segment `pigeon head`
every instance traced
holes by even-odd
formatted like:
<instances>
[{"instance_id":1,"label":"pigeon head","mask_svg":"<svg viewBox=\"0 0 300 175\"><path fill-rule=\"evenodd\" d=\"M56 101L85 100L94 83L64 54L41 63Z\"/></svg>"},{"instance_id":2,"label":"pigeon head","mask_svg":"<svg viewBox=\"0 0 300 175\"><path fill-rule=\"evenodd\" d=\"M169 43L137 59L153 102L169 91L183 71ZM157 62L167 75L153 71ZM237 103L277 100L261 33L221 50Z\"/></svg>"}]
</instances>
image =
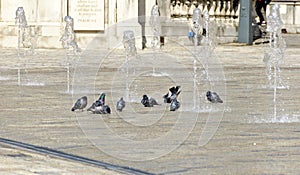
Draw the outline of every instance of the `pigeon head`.
<instances>
[{"instance_id":1,"label":"pigeon head","mask_svg":"<svg viewBox=\"0 0 300 175\"><path fill-rule=\"evenodd\" d=\"M101 104L104 105L105 103L105 98L106 94L104 93L103 92L100 96L98 102L99 100Z\"/></svg>"},{"instance_id":2,"label":"pigeon head","mask_svg":"<svg viewBox=\"0 0 300 175\"><path fill-rule=\"evenodd\" d=\"M147 95L143 95L143 99L146 100L148 100L148 96Z\"/></svg>"},{"instance_id":3,"label":"pigeon head","mask_svg":"<svg viewBox=\"0 0 300 175\"><path fill-rule=\"evenodd\" d=\"M211 96L211 91L207 91L206 95L207 97Z\"/></svg>"},{"instance_id":4,"label":"pigeon head","mask_svg":"<svg viewBox=\"0 0 300 175\"><path fill-rule=\"evenodd\" d=\"M107 93L102 93L99 98L100 99L105 98L106 94Z\"/></svg>"}]
</instances>

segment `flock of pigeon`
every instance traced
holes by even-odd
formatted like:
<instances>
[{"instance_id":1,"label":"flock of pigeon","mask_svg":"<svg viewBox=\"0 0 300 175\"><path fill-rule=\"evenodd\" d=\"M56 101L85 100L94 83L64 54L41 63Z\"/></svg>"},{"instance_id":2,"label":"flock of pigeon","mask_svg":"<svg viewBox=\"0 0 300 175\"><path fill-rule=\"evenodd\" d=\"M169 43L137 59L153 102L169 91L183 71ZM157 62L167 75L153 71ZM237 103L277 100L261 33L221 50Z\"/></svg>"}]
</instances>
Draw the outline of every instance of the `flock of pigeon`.
<instances>
[{"instance_id":1,"label":"flock of pigeon","mask_svg":"<svg viewBox=\"0 0 300 175\"><path fill-rule=\"evenodd\" d=\"M179 86L174 86L170 88L168 93L163 96L164 100L164 103L170 103L170 111L175 111L180 108L180 103L177 99L177 98L181 91ZM87 110L87 111L92 113L95 114L110 114L111 110L109 106L105 104L105 98L106 94L102 93L99 98L99 99L94 102ZM77 100L71 110L72 111L79 110L83 111L83 109L87 107L87 98L88 97L84 96ZM141 104L145 107L152 107L156 105L160 105L154 98L150 97L150 99L147 95L143 95L141 102ZM216 92L207 91L206 96L208 101L212 102L213 103L223 103L222 99L219 96ZM116 107L117 111L121 112L125 107L125 102L122 96L118 102L117 101Z\"/></svg>"}]
</instances>

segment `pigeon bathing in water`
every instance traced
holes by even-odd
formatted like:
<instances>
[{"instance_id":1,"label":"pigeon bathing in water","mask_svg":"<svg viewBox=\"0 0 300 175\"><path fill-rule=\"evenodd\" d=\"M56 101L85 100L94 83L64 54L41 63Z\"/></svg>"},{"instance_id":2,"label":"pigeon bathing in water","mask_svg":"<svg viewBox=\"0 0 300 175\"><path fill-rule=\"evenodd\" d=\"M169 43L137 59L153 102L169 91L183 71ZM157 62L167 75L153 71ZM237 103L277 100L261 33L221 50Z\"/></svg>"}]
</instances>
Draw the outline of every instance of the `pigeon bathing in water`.
<instances>
[{"instance_id":1,"label":"pigeon bathing in water","mask_svg":"<svg viewBox=\"0 0 300 175\"><path fill-rule=\"evenodd\" d=\"M91 107L86 110L94 114L109 114L111 113L111 109L110 108L108 105L104 105L96 106L96 103L93 103Z\"/></svg>"},{"instance_id":2,"label":"pigeon bathing in water","mask_svg":"<svg viewBox=\"0 0 300 175\"><path fill-rule=\"evenodd\" d=\"M104 93L102 93L99 98L99 99L94 102L87 110L88 111L94 111L95 107L101 106L105 104L105 98L106 94Z\"/></svg>"},{"instance_id":3,"label":"pigeon bathing in water","mask_svg":"<svg viewBox=\"0 0 300 175\"><path fill-rule=\"evenodd\" d=\"M206 96L208 101L209 101L213 103L223 103L223 102L219 96L216 92L207 91Z\"/></svg>"},{"instance_id":4,"label":"pigeon bathing in water","mask_svg":"<svg viewBox=\"0 0 300 175\"><path fill-rule=\"evenodd\" d=\"M74 105L71 110L72 111L74 111L78 109L83 111L83 110L87 105L87 98L88 97L84 96L80 98L79 98Z\"/></svg>"},{"instance_id":5,"label":"pigeon bathing in water","mask_svg":"<svg viewBox=\"0 0 300 175\"><path fill-rule=\"evenodd\" d=\"M116 107L118 111L122 111L125 106L125 100L124 102L123 97L121 97L119 101L117 103Z\"/></svg>"},{"instance_id":6,"label":"pigeon bathing in water","mask_svg":"<svg viewBox=\"0 0 300 175\"><path fill-rule=\"evenodd\" d=\"M180 105L180 102L177 101L177 98L173 98L175 99L172 99L170 106L170 111L174 111L178 109L179 109Z\"/></svg>"},{"instance_id":7,"label":"pigeon bathing in water","mask_svg":"<svg viewBox=\"0 0 300 175\"><path fill-rule=\"evenodd\" d=\"M111 109L110 108L108 105L103 105L99 106L96 106L94 111L92 112L95 114L110 114L111 113Z\"/></svg>"},{"instance_id":8,"label":"pigeon bathing in water","mask_svg":"<svg viewBox=\"0 0 300 175\"><path fill-rule=\"evenodd\" d=\"M172 99L176 98L180 93L181 92L180 90L180 86L174 86L170 88L168 93L163 96L164 100L164 103L171 103Z\"/></svg>"},{"instance_id":9,"label":"pigeon bathing in water","mask_svg":"<svg viewBox=\"0 0 300 175\"><path fill-rule=\"evenodd\" d=\"M141 102L144 106L145 107L153 107L155 105L159 105L155 99L151 97L150 100L147 95L143 95L143 97L141 101Z\"/></svg>"},{"instance_id":10,"label":"pigeon bathing in water","mask_svg":"<svg viewBox=\"0 0 300 175\"><path fill-rule=\"evenodd\" d=\"M90 107L86 110L89 111L95 114L110 114L111 111L109 106L107 105L105 105L105 98L106 94L104 93L102 93L99 98L99 99L94 102L91 106L92 107Z\"/></svg>"}]
</instances>

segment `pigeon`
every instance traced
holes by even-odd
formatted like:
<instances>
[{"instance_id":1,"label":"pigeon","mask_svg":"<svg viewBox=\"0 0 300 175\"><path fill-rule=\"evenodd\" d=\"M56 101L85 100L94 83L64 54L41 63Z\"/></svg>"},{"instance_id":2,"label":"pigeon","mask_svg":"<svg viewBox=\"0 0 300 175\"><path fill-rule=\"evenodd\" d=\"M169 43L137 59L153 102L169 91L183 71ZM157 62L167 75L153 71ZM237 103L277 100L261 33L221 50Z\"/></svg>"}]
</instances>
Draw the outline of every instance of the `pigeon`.
<instances>
[{"instance_id":1,"label":"pigeon","mask_svg":"<svg viewBox=\"0 0 300 175\"><path fill-rule=\"evenodd\" d=\"M170 111L174 111L178 109L179 109L180 105L180 102L176 99L178 98L173 98L175 99L172 99L170 106Z\"/></svg>"},{"instance_id":2,"label":"pigeon","mask_svg":"<svg viewBox=\"0 0 300 175\"><path fill-rule=\"evenodd\" d=\"M223 103L223 102L219 96L216 92L207 91L206 96L208 101L209 101L213 103Z\"/></svg>"},{"instance_id":3,"label":"pigeon","mask_svg":"<svg viewBox=\"0 0 300 175\"><path fill-rule=\"evenodd\" d=\"M87 110L87 111L92 112L94 112L96 107L96 102L94 102Z\"/></svg>"},{"instance_id":4,"label":"pigeon","mask_svg":"<svg viewBox=\"0 0 300 175\"><path fill-rule=\"evenodd\" d=\"M99 98L99 99L94 102L94 103L86 110L95 114L110 114L111 112L110 107L107 105L105 105L105 98L106 94L104 93L102 93Z\"/></svg>"},{"instance_id":5,"label":"pigeon","mask_svg":"<svg viewBox=\"0 0 300 175\"><path fill-rule=\"evenodd\" d=\"M87 110L88 111L93 111L91 110L95 109L95 107L105 105L105 98L106 94L104 93L102 93L99 98L99 99L94 102Z\"/></svg>"},{"instance_id":6,"label":"pigeon","mask_svg":"<svg viewBox=\"0 0 300 175\"><path fill-rule=\"evenodd\" d=\"M168 93L163 96L164 100L164 103L171 103L172 100L170 99L175 98L180 94L181 90L180 91L180 86L174 86L170 88Z\"/></svg>"},{"instance_id":7,"label":"pigeon","mask_svg":"<svg viewBox=\"0 0 300 175\"><path fill-rule=\"evenodd\" d=\"M96 102L96 105L99 106L106 104L105 103L105 98L106 94L104 93L102 93L99 98Z\"/></svg>"},{"instance_id":8,"label":"pigeon","mask_svg":"<svg viewBox=\"0 0 300 175\"><path fill-rule=\"evenodd\" d=\"M116 107L118 111L122 111L125 106L125 100L124 102L123 97L121 97L119 101L117 103Z\"/></svg>"},{"instance_id":9,"label":"pigeon","mask_svg":"<svg viewBox=\"0 0 300 175\"><path fill-rule=\"evenodd\" d=\"M155 105L159 105L155 99L151 97L149 100L149 97L147 95L143 95L143 97L141 101L141 102L144 106L145 107L153 107Z\"/></svg>"},{"instance_id":10,"label":"pigeon","mask_svg":"<svg viewBox=\"0 0 300 175\"><path fill-rule=\"evenodd\" d=\"M78 109L83 111L83 110L87 105L87 98L88 97L84 96L80 98L79 98L74 105L71 110L72 111L74 111Z\"/></svg>"},{"instance_id":11,"label":"pigeon","mask_svg":"<svg viewBox=\"0 0 300 175\"><path fill-rule=\"evenodd\" d=\"M91 111L95 114L110 114L111 112L111 110L109 106L107 105L103 105L99 106L96 106L94 111Z\"/></svg>"}]
</instances>

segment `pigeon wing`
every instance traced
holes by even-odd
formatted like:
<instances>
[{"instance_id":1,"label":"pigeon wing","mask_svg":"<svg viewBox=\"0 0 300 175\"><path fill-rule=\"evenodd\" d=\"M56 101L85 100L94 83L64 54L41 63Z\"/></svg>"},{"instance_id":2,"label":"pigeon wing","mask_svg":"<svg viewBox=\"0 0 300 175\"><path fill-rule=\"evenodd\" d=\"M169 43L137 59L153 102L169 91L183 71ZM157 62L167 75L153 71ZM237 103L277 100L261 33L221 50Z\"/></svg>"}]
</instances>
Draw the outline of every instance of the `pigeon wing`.
<instances>
[{"instance_id":1,"label":"pigeon wing","mask_svg":"<svg viewBox=\"0 0 300 175\"><path fill-rule=\"evenodd\" d=\"M80 109L81 103L81 99L78 99L72 108L72 111L74 111L78 109Z\"/></svg>"}]
</instances>

